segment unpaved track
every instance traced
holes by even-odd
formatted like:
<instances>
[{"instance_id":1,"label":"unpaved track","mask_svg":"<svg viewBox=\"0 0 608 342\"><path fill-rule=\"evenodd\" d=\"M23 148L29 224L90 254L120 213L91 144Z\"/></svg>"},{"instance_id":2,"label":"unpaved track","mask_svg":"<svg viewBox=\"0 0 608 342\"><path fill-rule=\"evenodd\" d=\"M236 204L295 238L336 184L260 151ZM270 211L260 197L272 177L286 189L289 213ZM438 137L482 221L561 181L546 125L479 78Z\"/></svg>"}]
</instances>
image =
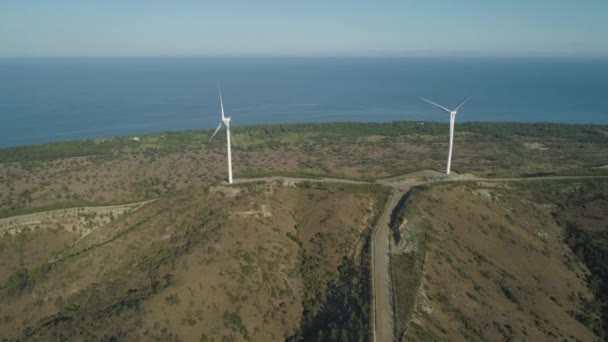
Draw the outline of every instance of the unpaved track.
<instances>
[{"instance_id":1,"label":"unpaved track","mask_svg":"<svg viewBox=\"0 0 608 342\"><path fill-rule=\"evenodd\" d=\"M357 184L380 184L394 188L393 193L378 224L374 229L372 245L373 254L372 269L372 285L374 296L373 340L382 342L395 340L394 335L394 319L392 307L392 295L390 271L390 229L391 213L396 210L401 200L412 187L427 183L442 182L474 181L489 182L509 182L555 180L567 180L608 178L608 176L551 176L529 177L493 178L481 178L470 175L464 175L460 176L455 174L448 177L437 171L426 170L414 173L371 182L334 178L323 178L313 179L309 178L273 177L264 177L248 179L238 179L233 182L239 184L255 182L280 181L289 183L318 182L324 183L329 182Z\"/></svg>"},{"instance_id":2,"label":"unpaved track","mask_svg":"<svg viewBox=\"0 0 608 342\"><path fill-rule=\"evenodd\" d=\"M21 215L11 216L7 218L0 218L0 234L17 234L25 228L33 229L44 228L57 228L58 225L64 229L69 229L69 227L76 227L71 231L80 233L81 237L85 236L93 230L110 222L112 217L116 218L138 209L145 204L155 200L144 201L110 206L89 206L50 210ZM85 220L86 215L92 215L92 218Z\"/></svg>"},{"instance_id":3,"label":"unpaved track","mask_svg":"<svg viewBox=\"0 0 608 342\"><path fill-rule=\"evenodd\" d=\"M370 184L374 182L351 180L347 179L333 178L307 178L291 177L273 176L271 177L248 178L234 179L233 182L235 184L239 184L257 182L281 181L285 182L294 183L312 182L321 183L331 183L335 182L337 183L360 184ZM227 183L221 183L225 185Z\"/></svg>"},{"instance_id":4,"label":"unpaved track","mask_svg":"<svg viewBox=\"0 0 608 342\"><path fill-rule=\"evenodd\" d=\"M600 175L587 175L585 176L552 176L530 177L522 177L500 178L472 178L467 180L473 181L496 182L514 182L546 180L576 180L593 179L597 179L608 178L608 176Z\"/></svg>"}]
</instances>

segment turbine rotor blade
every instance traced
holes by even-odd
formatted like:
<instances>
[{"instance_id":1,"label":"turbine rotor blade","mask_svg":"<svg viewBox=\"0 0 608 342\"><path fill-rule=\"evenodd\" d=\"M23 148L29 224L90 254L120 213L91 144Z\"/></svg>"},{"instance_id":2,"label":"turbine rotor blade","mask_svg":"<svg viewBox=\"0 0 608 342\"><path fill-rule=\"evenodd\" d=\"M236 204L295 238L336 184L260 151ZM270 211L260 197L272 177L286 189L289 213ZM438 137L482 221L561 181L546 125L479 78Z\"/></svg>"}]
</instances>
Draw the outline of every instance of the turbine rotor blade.
<instances>
[{"instance_id":1,"label":"turbine rotor blade","mask_svg":"<svg viewBox=\"0 0 608 342\"><path fill-rule=\"evenodd\" d=\"M213 138L221 128L222 122L220 122L218 126L212 135L209 140L210 143Z\"/></svg>"},{"instance_id":2,"label":"turbine rotor blade","mask_svg":"<svg viewBox=\"0 0 608 342\"><path fill-rule=\"evenodd\" d=\"M470 96L467 97L453 110L456 111L466 103L470 98Z\"/></svg>"},{"instance_id":3,"label":"turbine rotor blade","mask_svg":"<svg viewBox=\"0 0 608 342\"><path fill-rule=\"evenodd\" d=\"M221 112L222 119L226 118L225 117L224 111L223 102L221 91L221 90L218 86L219 96L220 98Z\"/></svg>"},{"instance_id":4,"label":"turbine rotor blade","mask_svg":"<svg viewBox=\"0 0 608 342\"><path fill-rule=\"evenodd\" d=\"M421 97L421 99L438 108L449 113L453 112L452 111L438 104L423 97Z\"/></svg>"}]
</instances>

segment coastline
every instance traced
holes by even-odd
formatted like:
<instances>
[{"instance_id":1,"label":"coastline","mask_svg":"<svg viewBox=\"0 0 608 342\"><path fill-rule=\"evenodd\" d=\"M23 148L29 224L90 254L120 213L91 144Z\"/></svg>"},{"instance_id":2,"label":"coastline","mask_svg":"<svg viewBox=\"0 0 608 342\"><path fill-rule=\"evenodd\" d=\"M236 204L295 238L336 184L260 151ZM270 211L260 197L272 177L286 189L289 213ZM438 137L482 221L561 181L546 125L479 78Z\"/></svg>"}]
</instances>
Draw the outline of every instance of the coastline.
<instances>
[{"instance_id":1,"label":"coastline","mask_svg":"<svg viewBox=\"0 0 608 342\"><path fill-rule=\"evenodd\" d=\"M441 127L448 128L450 123L441 121L406 120L394 120L385 122L357 121L313 122L279 123L239 125L233 127L237 133L244 133L241 131L257 131L272 128L298 132L315 130L319 127L330 129L346 129L354 126L356 131L367 131L382 134L382 127L390 128L395 125L409 126L402 134L425 132L425 129L411 131L411 125L429 126L433 127L432 131ZM99 144L110 141L128 140L137 137L149 137L179 134L189 135L193 133L202 135L208 132L212 132L214 127L207 128L176 130L167 130L140 132L111 135L93 136L84 136L68 139L55 139L18 145L9 145L0 140L0 150L14 149L59 144L75 144L79 142ZM477 127L485 127L485 129L498 128L516 129L526 127L534 130L535 126L541 132L550 129L554 130L560 128L579 130L596 129L608 131L608 124L594 123L566 123L545 121L535 122L495 121L464 121L455 123L457 132L466 132Z\"/></svg>"}]
</instances>

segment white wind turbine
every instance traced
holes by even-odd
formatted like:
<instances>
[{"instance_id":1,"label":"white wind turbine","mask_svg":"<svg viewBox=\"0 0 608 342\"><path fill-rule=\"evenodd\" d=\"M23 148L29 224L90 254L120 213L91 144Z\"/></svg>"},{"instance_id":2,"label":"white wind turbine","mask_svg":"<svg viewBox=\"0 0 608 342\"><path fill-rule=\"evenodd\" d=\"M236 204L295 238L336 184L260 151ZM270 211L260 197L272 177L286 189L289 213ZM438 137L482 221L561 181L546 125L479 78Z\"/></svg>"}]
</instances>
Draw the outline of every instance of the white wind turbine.
<instances>
[{"instance_id":1,"label":"white wind turbine","mask_svg":"<svg viewBox=\"0 0 608 342\"><path fill-rule=\"evenodd\" d=\"M230 117L226 117L224 113L223 101L220 88L218 89L219 93L221 109L221 120L218 126L209 140L209 143L221 128L222 124L224 124L226 128L227 138L227 150L228 172L228 183L231 184L233 183L232 174L231 152L230 131Z\"/></svg>"},{"instance_id":2,"label":"white wind turbine","mask_svg":"<svg viewBox=\"0 0 608 342\"><path fill-rule=\"evenodd\" d=\"M451 162L453 141L455 118L458 110L468 101L470 97L465 98L455 109L451 110L427 99L423 97L421 99L444 111L448 112L450 115L450 132L449 149L447 163L446 174L449 175L450 173Z\"/></svg>"}]
</instances>

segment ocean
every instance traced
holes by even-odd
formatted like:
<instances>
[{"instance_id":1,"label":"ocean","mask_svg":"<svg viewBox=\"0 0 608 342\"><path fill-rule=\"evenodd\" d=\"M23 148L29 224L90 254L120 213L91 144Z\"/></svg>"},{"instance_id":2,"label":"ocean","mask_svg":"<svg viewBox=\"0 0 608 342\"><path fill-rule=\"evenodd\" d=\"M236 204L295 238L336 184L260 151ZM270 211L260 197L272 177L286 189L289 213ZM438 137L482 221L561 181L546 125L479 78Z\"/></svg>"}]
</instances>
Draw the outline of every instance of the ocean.
<instances>
[{"instance_id":1,"label":"ocean","mask_svg":"<svg viewBox=\"0 0 608 342\"><path fill-rule=\"evenodd\" d=\"M608 124L608 60L541 58L429 58L352 57L318 58L273 57L134 58L56 58L0 59L0 146L14 146L64 140L177 130L214 128L219 121L218 84L222 88L225 110L232 117L231 126L259 124L310 122L384 122L398 120L411 120L448 122L448 115L420 100L421 95L448 107L454 106L464 97L471 96L471 100L459 111L457 122L472 121L548 122Z\"/></svg>"}]
</instances>

